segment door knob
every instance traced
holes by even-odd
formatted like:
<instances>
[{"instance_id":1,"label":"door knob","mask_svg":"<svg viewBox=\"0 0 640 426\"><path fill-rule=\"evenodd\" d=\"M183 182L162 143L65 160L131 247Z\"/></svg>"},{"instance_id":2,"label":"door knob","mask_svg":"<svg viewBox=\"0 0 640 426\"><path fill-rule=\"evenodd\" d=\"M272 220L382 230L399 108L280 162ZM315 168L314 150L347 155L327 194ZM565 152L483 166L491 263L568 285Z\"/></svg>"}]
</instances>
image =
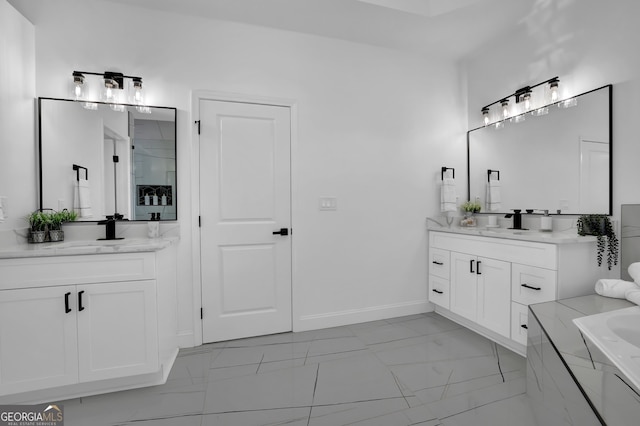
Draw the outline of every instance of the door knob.
<instances>
[{"instance_id":1,"label":"door knob","mask_svg":"<svg viewBox=\"0 0 640 426\"><path fill-rule=\"evenodd\" d=\"M289 235L289 231L288 228L282 228L278 231L273 231L272 234L275 235L280 235L285 236Z\"/></svg>"}]
</instances>

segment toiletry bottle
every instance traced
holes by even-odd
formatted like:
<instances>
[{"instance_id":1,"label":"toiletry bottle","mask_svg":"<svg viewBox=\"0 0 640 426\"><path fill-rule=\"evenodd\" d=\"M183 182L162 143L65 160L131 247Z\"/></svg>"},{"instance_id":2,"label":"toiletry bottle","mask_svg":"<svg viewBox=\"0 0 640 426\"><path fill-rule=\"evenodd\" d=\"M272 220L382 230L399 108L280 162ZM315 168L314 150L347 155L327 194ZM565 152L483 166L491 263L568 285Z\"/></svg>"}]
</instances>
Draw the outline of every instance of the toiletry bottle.
<instances>
[{"instance_id":1,"label":"toiletry bottle","mask_svg":"<svg viewBox=\"0 0 640 426\"><path fill-rule=\"evenodd\" d=\"M543 210L544 214L541 218L541 223L540 230L543 231L552 231L552 218L549 214L549 210Z\"/></svg>"},{"instance_id":2,"label":"toiletry bottle","mask_svg":"<svg viewBox=\"0 0 640 426\"><path fill-rule=\"evenodd\" d=\"M152 198L153 200L153 204L154 206L158 205L158 197L155 193Z\"/></svg>"},{"instance_id":3,"label":"toiletry bottle","mask_svg":"<svg viewBox=\"0 0 640 426\"><path fill-rule=\"evenodd\" d=\"M162 195L161 200L161 205L166 206L167 204L167 197L166 195Z\"/></svg>"},{"instance_id":4,"label":"toiletry bottle","mask_svg":"<svg viewBox=\"0 0 640 426\"><path fill-rule=\"evenodd\" d=\"M149 205L150 203L150 198L148 194L145 194L144 199L144 205Z\"/></svg>"},{"instance_id":5,"label":"toiletry bottle","mask_svg":"<svg viewBox=\"0 0 640 426\"><path fill-rule=\"evenodd\" d=\"M147 222L148 228L148 238L157 238L159 235L159 223L157 218L156 217L156 213L150 213L151 217L151 221Z\"/></svg>"}]
</instances>

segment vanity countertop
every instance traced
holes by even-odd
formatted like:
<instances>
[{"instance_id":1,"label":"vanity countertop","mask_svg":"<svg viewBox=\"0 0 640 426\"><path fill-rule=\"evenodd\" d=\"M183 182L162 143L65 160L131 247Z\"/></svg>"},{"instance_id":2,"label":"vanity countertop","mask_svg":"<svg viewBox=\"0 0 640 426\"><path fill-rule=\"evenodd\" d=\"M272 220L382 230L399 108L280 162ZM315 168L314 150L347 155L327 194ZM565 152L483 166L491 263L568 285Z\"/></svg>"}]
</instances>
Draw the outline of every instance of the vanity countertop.
<instances>
[{"instance_id":1,"label":"vanity countertop","mask_svg":"<svg viewBox=\"0 0 640 426\"><path fill-rule=\"evenodd\" d=\"M117 240L86 240L31 244L22 244L0 248L0 259L43 257L80 255L114 253L124 253L147 252L157 251L167 247L178 239L174 237L172 238L156 238L152 239L144 238L128 238Z\"/></svg>"},{"instance_id":2,"label":"vanity countertop","mask_svg":"<svg viewBox=\"0 0 640 426\"><path fill-rule=\"evenodd\" d=\"M570 227L562 231L556 230L552 232L544 232L539 230L533 229L520 230L510 229L506 226L495 227L491 227L479 225L474 227L463 227L455 225L458 221L454 220L451 226L447 226L446 222L446 218L440 217L435 218L427 218L427 229L430 231L435 231L467 235L481 236L485 237L517 240L535 242L558 244L590 243L596 241L596 237L592 236L578 236L576 228Z\"/></svg>"},{"instance_id":3,"label":"vanity countertop","mask_svg":"<svg viewBox=\"0 0 640 426\"><path fill-rule=\"evenodd\" d=\"M531 305L530 310L540 324L546 337L550 340L584 394L608 425L622 425L637 424L637 419L640 412L640 390L635 389L627 377L614 366L612 362L587 339L583 338L577 326L573 323L573 319L629 307L636 305L623 299L607 298L596 294Z\"/></svg>"}]
</instances>

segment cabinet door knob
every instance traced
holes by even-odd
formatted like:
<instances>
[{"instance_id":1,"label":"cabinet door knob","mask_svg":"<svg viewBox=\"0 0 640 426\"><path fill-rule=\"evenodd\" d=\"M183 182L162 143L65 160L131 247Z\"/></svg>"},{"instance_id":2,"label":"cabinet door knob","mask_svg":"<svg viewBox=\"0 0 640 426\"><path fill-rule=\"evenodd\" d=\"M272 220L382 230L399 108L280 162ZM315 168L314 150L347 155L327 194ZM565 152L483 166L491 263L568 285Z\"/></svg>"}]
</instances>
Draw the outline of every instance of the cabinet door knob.
<instances>
[{"instance_id":1,"label":"cabinet door knob","mask_svg":"<svg viewBox=\"0 0 640 426\"><path fill-rule=\"evenodd\" d=\"M522 284L521 286L526 288L538 291L542 290L540 289L542 288L538 287L531 286L525 283L526 284Z\"/></svg>"},{"instance_id":2,"label":"cabinet door knob","mask_svg":"<svg viewBox=\"0 0 640 426\"><path fill-rule=\"evenodd\" d=\"M78 311L82 311L85 309L82 303L82 295L83 295L85 291L80 291L78 294Z\"/></svg>"},{"instance_id":3,"label":"cabinet door knob","mask_svg":"<svg viewBox=\"0 0 640 426\"><path fill-rule=\"evenodd\" d=\"M474 264L475 260L470 260L470 273L475 273L474 268Z\"/></svg>"},{"instance_id":4,"label":"cabinet door knob","mask_svg":"<svg viewBox=\"0 0 640 426\"><path fill-rule=\"evenodd\" d=\"M67 292L65 295L65 313L70 313L71 311L70 305L69 302L69 298L71 294L71 292Z\"/></svg>"},{"instance_id":5,"label":"cabinet door knob","mask_svg":"<svg viewBox=\"0 0 640 426\"><path fill-rule=\"evenodd\" d=\"M432 291L438 294L443 294L443 292L439 290L435 289L432 290Z\"/></svg>"}]
</instances>

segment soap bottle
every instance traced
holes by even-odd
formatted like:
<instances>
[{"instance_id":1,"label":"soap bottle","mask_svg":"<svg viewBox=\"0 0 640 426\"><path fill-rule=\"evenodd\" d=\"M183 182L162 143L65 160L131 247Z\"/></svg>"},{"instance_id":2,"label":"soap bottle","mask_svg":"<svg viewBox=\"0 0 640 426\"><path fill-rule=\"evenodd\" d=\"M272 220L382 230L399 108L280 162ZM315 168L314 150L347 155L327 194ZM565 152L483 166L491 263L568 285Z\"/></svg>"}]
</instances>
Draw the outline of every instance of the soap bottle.
<instances>
[{"instance_id":1,"label":"soap bottle","mask_svg":"<svg viewBox=\"0 0 640 426\"><path fill-rule=\"evenodd\" d=\"M153 205L156 206L158 205L158 197L155 193L152 198L153 202Z\"/></svg>"},{"instance_id":2,"label":"soap bottle","mask_svg":"<svg viewBox=\"0 0 640 426\"><path fill-rule=\"evenodd\" d=\"M167 197L166 195L162 195L161 200L161 205L166 206L167 204Z\"/></svg>"},{"instance_id":3,"label":"soap bottle","mask_svg":"<svg viewBox=\"0 0 640 426\"><path fill-rule=\"evenodd\" d=\"M150 203L150 198L148 194L145 194L144 197L144 205L149 205Z\"/></svg>"},{"instance_id":4,"label":"soap bottle","mask_svg":"<svg viewBox=\"0 0 640 426\"><path fill-rule=\"evenodd\" d=\"M541 218L541 224L540 229L541 231L548 232L552 231L552 218L549 214L549 210L543 210L544 214Z\"/></svg>"},{"instance_id":5,"label":"soap bottle","mask_svg":"<svg viewBox=\"0 0 640 426\"><path fill-rule=\"evenodd\" d=\"M151 215L151 219L152 220L147 223L148 227L148 238L155 238L159 237L159 218L156 217L156 213L148 213Z\"/></svg>"}]
</instances>

